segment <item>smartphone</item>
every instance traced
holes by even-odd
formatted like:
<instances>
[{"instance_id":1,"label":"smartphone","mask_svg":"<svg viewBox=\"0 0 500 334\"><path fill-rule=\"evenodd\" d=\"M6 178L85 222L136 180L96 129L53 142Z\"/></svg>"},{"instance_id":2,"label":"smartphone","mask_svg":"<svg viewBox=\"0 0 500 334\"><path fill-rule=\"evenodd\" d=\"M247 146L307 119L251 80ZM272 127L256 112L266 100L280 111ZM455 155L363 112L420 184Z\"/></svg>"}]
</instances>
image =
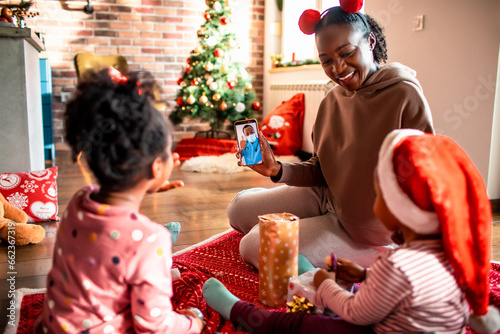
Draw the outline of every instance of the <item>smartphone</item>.
<instances>
[{"instance_id":1,"label":"smartphone","mask_svg":"<svg viewBox=\"0 0 500 334\"><path fill-rule=\"evenodd\" d=\"M262 163L262 156L258 128L257 119L248 119L235 122L234 124L236 137L240 152L241 152L241 165L246 166L254 165Z\"/></svg>"}]
</instances>

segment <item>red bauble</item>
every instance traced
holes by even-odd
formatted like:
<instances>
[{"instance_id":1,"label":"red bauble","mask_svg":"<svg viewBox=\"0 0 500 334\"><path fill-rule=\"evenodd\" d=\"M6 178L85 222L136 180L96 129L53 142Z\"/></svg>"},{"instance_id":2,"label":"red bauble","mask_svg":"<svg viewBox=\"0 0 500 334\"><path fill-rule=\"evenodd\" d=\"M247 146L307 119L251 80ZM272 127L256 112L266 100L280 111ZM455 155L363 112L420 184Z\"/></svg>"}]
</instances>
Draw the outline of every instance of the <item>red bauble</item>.
<instances>
[{"instance_id":1,"label":"red bauble","mask_svg":"<svg viewBox=\"0 0 500 334\"><path fill-rule=\"evenodd\" d=\"M184 101L182 97L178 97L176 101L178 106L182 107L184 105Z\"/></svg>"},{"instance_id":2,"label":"red bauble","mask_svg":"<svg viewBox=\"0 0 500 334\"><path fill-rule=\"evenodd\" d=\"M204 15L205 20L207 20L207 21L211 19L211 15L207 12L205 12Z\"/></svg>"},{"instance_id":3,"label":"red bauble","mask_svg":"<svg viewBox=\"0 0 500 334\"><path fill-rule=\"evenodd\" d=\"M222 58L224 55L224 50L220 48L216 48L214 51L214 56L218 58Z\"/></svg>"},{"instance_id":4,"label":"red bauble","mask_svg":"<svg viewBox=\"0 0 500 334\"><path fill-rule=\"evenodd\" d=\"M219 19L219 22L223 25L227 25L229 20L228 19L227 17L223 16Z\"/></svg>"},{"instance_id":5,"label":"red bauble","mask_svg":"<svg viewBox=\"0 0 500 334\"><path fill-rule=\"evenodd\" d=\"M227 84L230 89L231 89L235 88L236 84L235 81L228 81Z\"/></svg>"},{"instance_id":6,"label":"red bauble","mask_svg":"<svg viewBox=\"0 0 500 334\"><path fill-rule=\"evenodd\" d=\"M261 105L260 102L257 101L253 103L252 108L257 111L261 109Z\"/></svg>"},{"instance_id":7,"label":"red bauble","mask_svg":"<svg viewBox=\"0 0 500 334\"><path fill-rule=\"evenodd\" d=\"M177 80L177 85L180 85L183 81L182 77Z\"/></svg>"},{"instance_id":8,"label":"red bauble","mask_svg":"<svg viewBox=\"0 0 500 334\"><path fill-rule=\"evenodd\" d=\"M189 74L190 70L191 70L191 66L188 65L185 70L185 73L188 74Z\"/></svg>"},{"instance_id":9,"label":"red bauble","mask_svg":"<svg viewBox=\"0 0 500 334\"><path fill-rule=\"evenodd\" d=\"M356 13L360 11L363 5L363 0L340 0L340 7L347 13L351 14Z\"/></svg>"},{"instance_id":10,"label":"red bauble","mask_svg":"<svg viewBox=\"0 0 500 334\"><path fill-rule=\"evenodd\" d=\"M186 61L187 64L191 64L191 59L189 58L187 58Z\"/></svg>"},{"instance_id":11,"label":"red bauble","mask_svg":"<svg viewBox=\"0 0 500 334\"><path fill-rule=\"evenodd\" d=\"M194 79L193 80L192 79L190 83L191 85L192 86L197 86L198 85L198 81Z\"/></svg>"},{"instance_id":12,"label":"red bauble","mask_svg":"<svg viewBox=\"0 0 500 334\"><path fill-rule=\"evenodd\" d=\"M310 35L314 33L317 25L320 20L321 16L321 14L318 10L314 9L306 9L302 14L299 19L299 22L298 22L300 30L305 34Z\"/></svg>"}]
</instances>

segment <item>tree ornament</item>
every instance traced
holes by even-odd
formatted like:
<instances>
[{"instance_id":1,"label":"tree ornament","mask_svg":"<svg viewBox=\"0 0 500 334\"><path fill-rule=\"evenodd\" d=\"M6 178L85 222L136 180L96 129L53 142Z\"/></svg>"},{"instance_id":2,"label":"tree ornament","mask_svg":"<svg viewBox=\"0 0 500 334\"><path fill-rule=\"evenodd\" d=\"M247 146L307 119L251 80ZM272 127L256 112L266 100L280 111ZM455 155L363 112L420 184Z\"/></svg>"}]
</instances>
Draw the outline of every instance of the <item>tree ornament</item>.
<instances>
[{"instance_id":1,"label":"tree ornament","mask_svg":"<svg viewBox=\"0 0 500 334\"><path fill-rule=\"evenodd\" d=\"M213 64L210 62L208 62L205 66L205 70L208 71L212 71L213 69Z\"/></svg>"},{"instance_id":2,"label":"tree ornament","mask_svg":"<svg viewBox=\"0 0 500 334\"><path fill-rule=\"evenodd\" d=\"M188 74L190 73L191 67L189 64L187 67L186 65L185 73Z\"/></svg>"},{"instance_id":3,"label":"tree ornament","mask_svg":"<svg viewBox=\"0 0 500 334\"><path fill-rule=\"evenodd\" d=\"M177 85L178 85L182 84L180 83L183 82L183 78L182 77L177 80Z\"/></svg>"},{"instance_id":4,"label":"tree ornament","mask_svg":"<svg viewBox=\"0 0 500 334\"><path fill-rule=\"evenodd\" d=\"M224 16L222 16L219 20L219 22L223 25L227 25L228 23L228 18Z\"/></svg>"},{"instance_id":5,"label":"tree ornament","mask_svg":"<svg viewBox=\"0 0 500 334\"><path fill-rule=\"evenodd\" d=\"M187 103L190 104L191 104L195 103L195 99L193 95L190 95L187 99Z\"/></svg>"},{"instance_id":6,"label":"tree ornament","mask_svg":"<svg viewBox=\"0 0 500 334\"><path fill-rule=\"evenodd\" d=\"M214 94L212 98L213 98L213 100L217 102L221 99L221 95L219 93L215 93L217 94Z\"/></svg>"},{"instance_id":7,"label":"tree ornament","mask_svg":"<svg viewBox=\"0 0 500 334\"><path fill-rule=\"evenodd\" d=\"M234 88L236 85L235 81L228 81L227 84L230 89L234 89Z\"/></svg>"},{"instance_id":8,"label":"tree ornament","mask_svg":"<svg viewBox=\"0 0 500 334\"><path fill-rule=\"evenodd\" d=\"M187 86L185 85L187 85L185 81L182 81L180 84L180 86L183 88Z\"/></svg>"},{"instance_id":9,"label":"tree ornament","mask_svg":"<svg viewBox=\"0 0 500 334\"><path fill-rule=\"evenodd\" d=\"M219 107L222 111L225 111L228 107L225 101L222 101L222 102Z\"/></svg>"},{"instance_id":10,"label":"tree ornament","mask_svg":"<svg viewBox=\"0 0 500 334\"><path fill-rule=\"evenodd\" d=\"M208 98L204 95L206 94L204 92L202 96L200 96L199 101L200 103L205 104L208 102Z\"/></svg>"},{"instance_id":11,"label":"tree ornament","mask_svg":"<svg viewBox=\"0 0 500 334\"><path fill-rule=\"evenodd\" d=\"M314 33L317 25L321 18L321 14L318 10L314 9L306 9L302 14L299 19L299 27L301 31L305 34L310 35Z\"/></svg>"},{"instance_id":12,"label":"tree ornament","mask_svg":"<svg viewBox=\"0 0 500 334\"><path fill-rule=\"evenodd\" d=\"M228 72L228 66L224 64L224 65L221 66L221 72L225 74Z\"/></svg>"},{"instance_id":13,"label":"tree ornament","mask_svg":"<svg viewBox=\"0 0 500 334\"><path fill-rule=\"evenodd\" d=\"M195 79L191 80L190 84L192 85L190 86L198 86L199 82Z\"/></svg>"},{"instance_id":14,"label":"tree ornament","mask_svg":"<svg viewBox=\"0 0 500 334\"><path fill-rule=\"evenodd\" d=\"M176 101L177 105L181 107L184 105L184 99L182 97L178 97Z\"/></svg>"},{"instance_id":15,"label":"tree ornament","mask_svg":"<svg viewBox=\"0 0 500 334\"><path fill-rule=\"evenodd\" d=\"M249 91L252 90L253 86L252 84L247 82L245 85L245 89Z\"/></svg>"},{"instance_id":16,"label":"tree ornament","mask_svg":"<svg viewBox=\"0 0 500 334\"><path fill-rule=\"evenodd\" d=\"M245 104L241 102L238 102L236 105L235 110L240 113L244 111L245 109Z\"/></svg>"},{"instance_id":17,"label":"tree ornament","mask_svg":"<svg viewBox=\"0 0 500 334\"><path fill-rule=\"evenodd\" d=\"M208 86L214 82L214 78L210 75L205 75L206 83Z\"/></svg>"},{"instance_id":18,"label":"tree ornament","mask_svg":"<svg viewBox=\"0 0 500 334\"><path fill-rule=\"evenodd\" d=\"M220 48L216 48L214 51L214 56L218 58L222 58L224 55L224 50Z\"/></svg>"},{"instance_id":19,"label":"tree ornament","mask_svg":"<svg viewBox=\"0 0 500 334\"><path fill-rule=\"evenodd\" d=\"M205 20L208 21L211 19L211 15L207 12L205 12L204 15Z\"/></svg>"},{"instance_id":20,"label":"tree ornament","mask_svg":"<svg viewBox=\"0 0 500 334\"><path fill-rule=\"evenodd\" d=\"M261 109L261 105L260 102L257 101L253 103L252 107L254 110L259 111Z\"/></svg>"},{"instance_id":21,"label":"tree ornament","mask_svg":"<svg viewBox=\"0 0 500 334\"><path fill-rule=\"evenodd\" d=\"M203 27L197 31L197 35L200 37L205 35L206 31L207 30Z\"/></svg>"},{"instance_id":22,"label":"tree ornament","mask_svg":"<svg viewBox=\"0 0 500 334\"><path fill-rule=\"evenodd\" d=\"M194 51L196 54L200 54L203 50L203 49L202 47L198 45L194 50Z\"/></svg>"},{"instance_id":23,"label":"tree ornament","mask_svg":"<svg viewBox=\"0 0 500 334\"><path fill-rule=\"evenodd\" d=\"M340 0L340 5L341 9L350 14L358 13L361 9L363 5L363 0Z\"/></svg>"},{"instance_id":24,"label":"tree ornament","mask_svg":"<svg viewBox=\"0 0 500 334\"><path fill-rule=\"evenodd\" d=\"M249 76L247 71L243 69L240 74L240 77L243 79L247 79L248 77Z\"/></svg>"},{"instance_id":25,"label":"tree ornament","mask_svg":"<svg viewBox=\"0 0 500 334\"><path fill-rule=\"evenodd\" d=\"M211 36L207 38L206 37L206 42L209 47L214 47L217 43L217 39L215 37Z\"/></svg>"},{"instance_id":26,"label":"tree ornament","mask_svg":"<svg viewBox=\"0 0 500 334\"><path fill-rule=\"evenodd\" d=\"M213 9L218 12L221 11L222 7L223 6L219 3L221 2L215 2L213 5Z\"/></svg>"},{"instance_id":27,"label":"tree ornament","mask_svg":"<svg viewBox=\"0 0 500 334\"><path fill-rule=\"evenodd\" d=\"M215 82L213 82L210 84L209 85L210 90L214 91L218 89L218 84Z\"/></svg>"}]
</instances>

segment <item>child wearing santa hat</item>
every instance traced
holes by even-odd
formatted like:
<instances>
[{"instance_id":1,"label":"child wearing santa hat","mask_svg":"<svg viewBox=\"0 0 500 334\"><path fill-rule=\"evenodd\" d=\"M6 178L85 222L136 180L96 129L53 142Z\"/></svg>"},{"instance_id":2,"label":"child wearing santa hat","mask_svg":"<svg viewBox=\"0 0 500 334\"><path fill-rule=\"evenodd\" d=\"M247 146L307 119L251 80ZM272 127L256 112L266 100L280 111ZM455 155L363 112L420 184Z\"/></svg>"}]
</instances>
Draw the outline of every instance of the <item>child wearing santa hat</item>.
<instances>
[{"instance_id":1,"label":"child wearing santa hat","mask_svg":"<svg viewBox=\"0 0 500 334\"><path fill-rule=\"evenodd\" d=\"M403 243L396 249L380 256L368 271L350 261L339 259L336 272L319 270L313 279L317 289L315 302L332 310L339 318L313 314L268 312L241 301L227 291L219 281L210 278L204 285L204 295L208 304L225 317L254 333L389 333L421 333L426 332L463 333L467 325L477 333L494 333L500 329L500 312L489 304L489 281L491 246L491 208L482 178L465 152L448 137L423 133L417 130L393 130L385 139L381 148L375 175L376 197L374 207L375 214L387 228L400 238ZM358 291L353 294L340 287L335 281L337 277L354 282L363 281Z\"/></svg>"}]
</instances>

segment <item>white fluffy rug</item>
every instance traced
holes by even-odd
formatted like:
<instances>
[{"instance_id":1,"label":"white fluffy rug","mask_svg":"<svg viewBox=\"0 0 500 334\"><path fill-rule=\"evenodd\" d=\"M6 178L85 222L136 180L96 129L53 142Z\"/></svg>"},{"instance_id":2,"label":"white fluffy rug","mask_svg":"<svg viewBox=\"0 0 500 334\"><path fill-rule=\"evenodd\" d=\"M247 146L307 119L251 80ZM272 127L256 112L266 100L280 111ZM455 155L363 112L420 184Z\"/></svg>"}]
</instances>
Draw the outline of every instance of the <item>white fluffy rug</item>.
<instances>
[{"instance_id":1,"label":"white fluffy rug","mask_svg":"<svg viewBox=\"0 0 500 334\"><path fill-rule=\"evenodd\" d=\"M184 162L181 167L181 170L190 172L213 173L219 173L224 174L237 173L252 170L247 167L241 167L237 165L238 161L234 153L227 153L219 156L204 156L194 157ZM300 158L293 156L277 156L276 159L285 162L299 162Z\"/></svg>"}]
</instances>

